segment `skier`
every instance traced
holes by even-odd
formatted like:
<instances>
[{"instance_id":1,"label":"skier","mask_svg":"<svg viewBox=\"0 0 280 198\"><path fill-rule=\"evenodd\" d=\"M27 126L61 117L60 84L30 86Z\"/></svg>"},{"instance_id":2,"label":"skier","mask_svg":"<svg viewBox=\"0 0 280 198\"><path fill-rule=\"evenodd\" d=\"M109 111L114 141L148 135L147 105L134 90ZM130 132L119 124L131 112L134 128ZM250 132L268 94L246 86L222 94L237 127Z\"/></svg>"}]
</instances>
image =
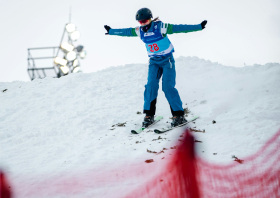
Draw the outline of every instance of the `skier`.
<instances>
[{"instance_id":1,"label":"skier","mask_svg":"<svg viewBox=\"0 0 280 198\"><path fill-rule=\"evenodd\" d=\"M176 72L175 69L175 61L173 57L174 48L167 36L167 34L180 33L187 33L204 29L207 22L205 19L201 24L195 25L175 25L161 22L158 17L152 20L153 16L151 10L147 8L142 8L136 12L136 20L140 23L141 27L120 29L113 29L109 26L104 26L107 31L106 35L131 36L138 36L145 43L148 54L150 58L149 63L148 80L145 86L144 97L144 112L146 115L144 118L143 127L147 127L154 122L154 117L156 109L156 105L160 79L162 75L162 89L170 105L172 115L173 115L171 126L173 127L181 124L187 122L184 116L184 111L180 97L175 85Z\"/></svg>"}]
</instances>

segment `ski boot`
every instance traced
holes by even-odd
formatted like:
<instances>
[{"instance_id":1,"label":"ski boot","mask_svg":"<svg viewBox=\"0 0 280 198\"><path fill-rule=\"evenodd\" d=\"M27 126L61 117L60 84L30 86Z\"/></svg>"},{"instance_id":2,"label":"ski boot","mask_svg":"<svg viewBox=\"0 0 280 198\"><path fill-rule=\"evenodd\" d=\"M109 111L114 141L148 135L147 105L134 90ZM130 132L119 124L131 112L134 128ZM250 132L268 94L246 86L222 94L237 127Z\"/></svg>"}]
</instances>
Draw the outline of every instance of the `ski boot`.
<instances>
[{"instance_id":1,"label":"ski boot","mask_svg":"<svg viewBox=\"0 0 280 198\"><path fill-rule=\"evenodd\" d=\"M145 128L152 124L154 121L154 116L150 116L146 115L144 118L144 121L142 123L142 127L146 127Z\"/></svg>"},{"instance_id":2,"label":"ski boot","mask_svg":"<svg viewBox=\"0 0 280 198\"><path fill-rule=\"evenodd\" d=\"M184 116L175 116L172 118L173 120L171 124L171 127L175 127L186 122L187 122L187 121Z\"/></svg>"}]
</instances>

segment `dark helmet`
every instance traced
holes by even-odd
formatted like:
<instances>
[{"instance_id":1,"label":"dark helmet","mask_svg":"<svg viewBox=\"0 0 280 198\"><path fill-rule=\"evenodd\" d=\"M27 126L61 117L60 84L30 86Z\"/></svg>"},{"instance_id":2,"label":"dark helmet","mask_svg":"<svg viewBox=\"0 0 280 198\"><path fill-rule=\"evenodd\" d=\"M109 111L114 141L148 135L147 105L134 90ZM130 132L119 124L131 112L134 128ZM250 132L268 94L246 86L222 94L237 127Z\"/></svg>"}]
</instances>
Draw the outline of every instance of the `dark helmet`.
<instances>
[{"instance_id":1,"label":"dark helmet","mask_svg":"<svg viewBox=\"0 0 280 198\"><path fill-rule=\"evenodd\" d=\"M142 20L146 20L152 18L153 18L151 10L147 8L141 8L141 9L137 11L136 15L136 19L137 21Z\"/></svg>"}]
</instances>

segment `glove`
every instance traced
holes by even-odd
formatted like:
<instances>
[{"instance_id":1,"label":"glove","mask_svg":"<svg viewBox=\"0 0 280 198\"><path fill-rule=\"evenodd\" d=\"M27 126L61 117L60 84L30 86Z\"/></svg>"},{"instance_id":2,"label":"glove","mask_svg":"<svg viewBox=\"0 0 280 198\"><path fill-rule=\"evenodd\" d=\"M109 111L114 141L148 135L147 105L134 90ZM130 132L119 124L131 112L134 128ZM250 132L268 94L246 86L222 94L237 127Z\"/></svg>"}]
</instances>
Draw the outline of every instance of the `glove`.
<instances>
[{"instance_id":1,"label":"glove","mask_svg":"<svg viewBox=\"0 0 280 198\"><path fill-rule=\"evenodd\" d=\"M110 26L104 25L104 27L107 31L108 32L104 34L107 35L109 34L109 30L112 28Z\"/></svg>"},{"instance_id":2,"label":"glove","mask_svg":"<svg viewBox=\"0 0 280 198\"><path fill-rule=\"evenodd\" d=\"M201 22L202 29L204 29L206 24L207 24L207 20L203 20L205 21Z\"/></svg>"}]
</instances>

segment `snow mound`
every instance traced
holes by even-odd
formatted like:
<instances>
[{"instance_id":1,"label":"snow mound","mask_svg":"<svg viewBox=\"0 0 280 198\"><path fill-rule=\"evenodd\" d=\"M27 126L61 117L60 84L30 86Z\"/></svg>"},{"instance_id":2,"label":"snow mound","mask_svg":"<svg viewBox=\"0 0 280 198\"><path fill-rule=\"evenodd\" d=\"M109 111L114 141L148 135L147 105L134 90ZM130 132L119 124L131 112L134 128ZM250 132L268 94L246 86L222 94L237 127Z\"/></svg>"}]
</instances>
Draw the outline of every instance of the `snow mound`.
<instances>
[{"instance_id":1,"label":"snow mound","mask_svg":"<svg viewBox=\"0 0 280 198\"><path fill-rule=\"evenodd\" d=\"M148 64L131 64L126 66L111 67L104 70L88 74L84 73L73 74L58 79L48 78L26 82L0 83L0 142L1 146L0 161L0 167L4 167L15 181L21 175L50 173L55 174L70 170L83 170L89 168L107 166L114 164L137 162L144 164L146 159L154 159L154 163L160 163L163 157L168 158L169 152L154 155L146 150L159 152L164 148L169 148L175 145L183 129L175 130L160 136L150 131L137 135L131 135L130 130L139 127L144 115L136 112L142 112L144 85L146 84ZM193 133L200 142L196 143L198 156L217 163L228 163L233 161L232 155L242 158L255 152L279 129L280 123L280 80L280 63L248 66L240 68L225 66L195 57L180 57L176 59L177 87L185 108L190 111L187 118L198 114L201 118L189 126L193 129L206 132ZM157 114L164 117L163 121L155 125L151 129L166 127L170 125L170 109L160 85L157 108Z\"/></svg>"}]
</instances>

